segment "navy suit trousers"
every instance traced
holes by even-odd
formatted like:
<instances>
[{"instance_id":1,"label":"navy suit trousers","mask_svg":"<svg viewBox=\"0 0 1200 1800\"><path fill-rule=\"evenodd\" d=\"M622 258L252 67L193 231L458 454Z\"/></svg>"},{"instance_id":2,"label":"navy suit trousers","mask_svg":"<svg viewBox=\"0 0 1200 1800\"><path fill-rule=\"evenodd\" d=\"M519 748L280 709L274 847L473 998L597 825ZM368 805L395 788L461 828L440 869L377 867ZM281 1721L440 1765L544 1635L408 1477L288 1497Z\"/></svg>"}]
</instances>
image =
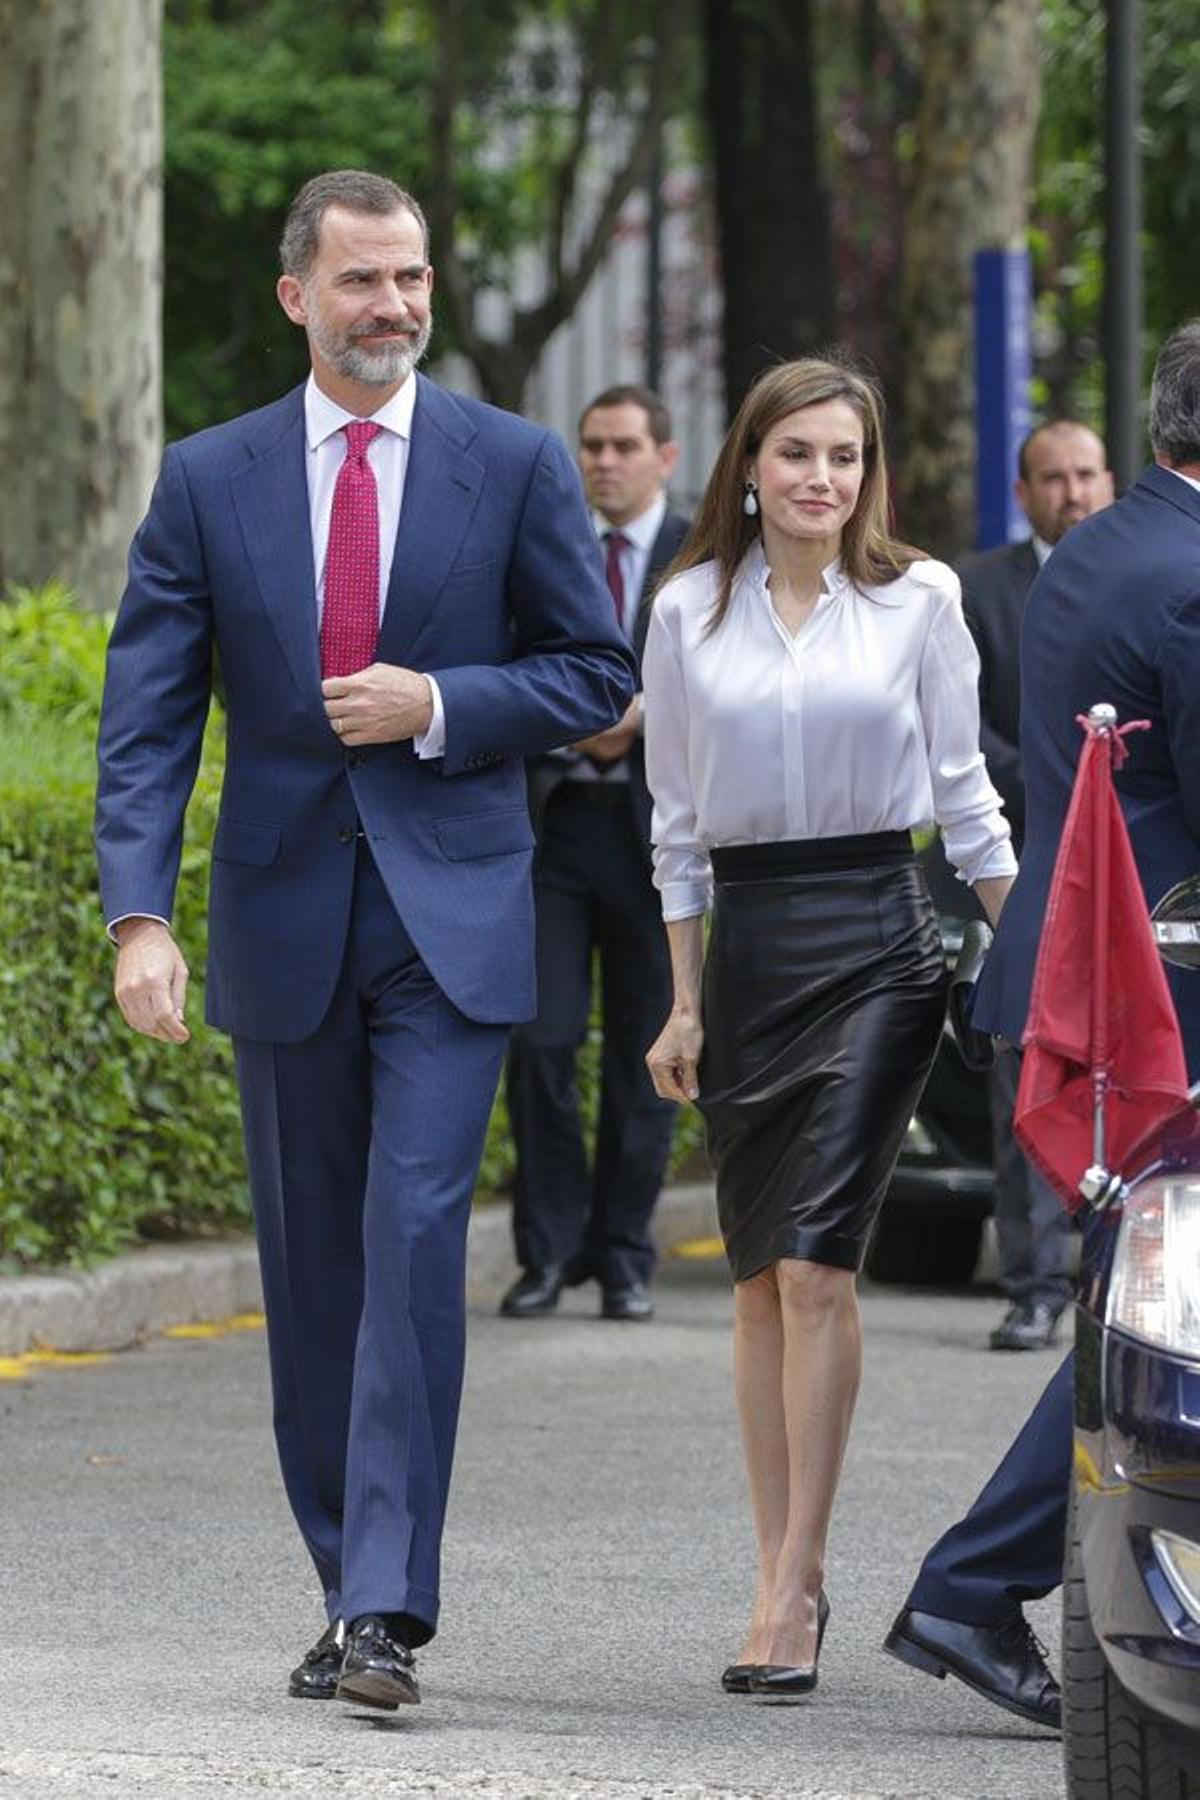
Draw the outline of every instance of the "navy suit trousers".
<instances>
[{"instance_id":1,"label":"navy suit trousers","mask_svg":"<svg viewBox=\"0 0 1200 1800\"><path fill-rule=\"evenodd\" d=\"M975 1625L1004 1623L1024 1601L1045 1596L1062 1582L1073 1445L1073 1393L1074 1353L1064 1360L1008 1451L964 1518L951 1527L927 1554L908 1600L910 1608Z\"/></svg>"},{"instance_id":2,"label":"navy suit trousers","mask_svg":"<svg viewBox=\"0 0 1200 1800\"><path fill-rule=\"evenodd\" d=\"M364 842L360 840L344 962L331 1007L314 1035L295 1044L234 1040L265 1297L277 1443L287 1495L323 1585L329 1619L381 1612L409 1614L409 1639L418 1645L437 1629L441 1540L457 1423L465 1348L465 1242L471 1197L508 1033L507 1027L474 1023L452 1006L431 978L395 911Z\"/></svg>"}]
</instances>

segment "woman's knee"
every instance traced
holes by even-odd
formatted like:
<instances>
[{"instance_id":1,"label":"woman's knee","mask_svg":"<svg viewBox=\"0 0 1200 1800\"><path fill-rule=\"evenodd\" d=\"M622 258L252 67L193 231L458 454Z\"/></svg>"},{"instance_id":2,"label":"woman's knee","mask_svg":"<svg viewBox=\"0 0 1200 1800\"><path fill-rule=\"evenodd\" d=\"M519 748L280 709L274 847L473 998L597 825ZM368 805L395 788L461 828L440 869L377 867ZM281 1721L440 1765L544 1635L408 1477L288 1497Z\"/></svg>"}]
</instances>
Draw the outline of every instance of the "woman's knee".
<instances>
[{"instance_id":1,"label":"woman's knee","mask_svg":"<svg viewBox=\"0 0 1200 1800\"><path fill-rule=\"evenodd\" d=\"M856 1303L855 1271L796 1258L783 1258L774 1266L781 1306L788 1315L818 1320Z\"/></svg>"},{"instance_id":2,"label":"woman's knee","mask_svg":"<svg viewBox=\"0 0 1200 1800\"><path fill-rule=\"evenodd\" d=\"M769 1267L746 1279L735 1283L734 1290L735 1322L739 1327L752 1329L777 1326L780 1318L780 1296L773 1266Z\"/></svg>"}]
</instances>

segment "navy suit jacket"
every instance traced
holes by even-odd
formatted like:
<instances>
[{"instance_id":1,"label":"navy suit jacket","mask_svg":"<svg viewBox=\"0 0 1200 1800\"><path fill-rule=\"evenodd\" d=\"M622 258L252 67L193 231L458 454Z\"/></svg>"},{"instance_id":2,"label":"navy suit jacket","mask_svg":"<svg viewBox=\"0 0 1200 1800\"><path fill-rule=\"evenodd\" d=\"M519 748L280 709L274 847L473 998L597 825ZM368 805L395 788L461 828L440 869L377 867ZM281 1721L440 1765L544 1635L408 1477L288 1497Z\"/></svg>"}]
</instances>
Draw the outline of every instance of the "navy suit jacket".
<instances>
[{"instance_id":1,"label":"navy suit jacket","mask_svg":"<svg viewBox=\"0 0 1200 1800\"><path fill-rule=\"evenodd\" d=\"M650 550L632 633L632 649L637 663L639 687L641 666L655 591L664 572L680 549L690 528L690 519L668 507ZM645 776L644 742L640 735L628 751L629 794L634 821L650 862L652 802ZM566 775L567 765L562 758L547 757L533 759L529 766L530 811L535 827L539 831L547 802Z\"/></svg>"},{"instance_id":2,"label":"navy suit jacket","mask_svg":"<svg viewBox=\"0 0 1200 1800\"><path fill-rule=\"evenodd\" d=\"M1019 747L1020 690L1020 638L1025 606L1039 567L1032 540L1005 544L965 559L958 570L962 584L964 614L980 655L980 741L990 777L1001 796L1013 834L1014 849L1020 854L1024 831L1024 790Z\"/></svg>"},{"instance_id":3,"label":"navy suit jacket","mask_svg":"<svg viewBox=\"0 0 1200 1800\"><path fill-rule=\"evenodd\" d=\"M621 715L634 691L634 661L616 625L578 475L556 435L419 377L406 486L376 659L435 675L445 704L445 757L421 763L409 741L345 749L330 728L321 701L314 571L306 476L303 387L269 406L168 447L148 513L131 546L128 582L111 640L100 733L97 844L104 915L171 915L185 807L195 778L217 654L228 712L226 770L211 865L207 1007L210 1023L244 1037L295 1042L316 1030L332 996L344 949L360 821L395 905L424 963L451 1002L476 1021L515 1022L535 1012L530 829L521 759L604 728Z\"/></svg>"},{"instance_id":4,"label":"navy suit jacket","mask_svg":"<svg viewBox=\"0 0 1200 1800\"><path fill-rule=\"evenodd\" d=\"M1169 471L1152 464L1119 502L1080 522L1060 541L1034 584L1026 608L1021 645L1021 748L1026 794L1026 832L1019 876L1005 906L975 999L974 1023L1021 1042L1050 880L1083 742L1075 717L1101 701L1115 705L1119 723L1146 718L1152 729L1128 736L1129 758L1115 781L1147 900L1152 906L1176 881L1200 871L1200 494ZM1200 1074L1200 972L1168 970L1192 1075Z\"/></svg>"}]
</instances>

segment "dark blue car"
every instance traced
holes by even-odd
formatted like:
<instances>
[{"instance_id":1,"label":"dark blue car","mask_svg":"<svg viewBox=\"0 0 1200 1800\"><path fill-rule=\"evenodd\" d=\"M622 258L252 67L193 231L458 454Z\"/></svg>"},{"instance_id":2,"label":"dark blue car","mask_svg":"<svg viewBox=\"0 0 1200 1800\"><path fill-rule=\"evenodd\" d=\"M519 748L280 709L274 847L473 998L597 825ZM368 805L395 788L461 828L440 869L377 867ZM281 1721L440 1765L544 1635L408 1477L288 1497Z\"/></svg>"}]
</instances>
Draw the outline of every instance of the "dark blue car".
<instances>
[{"instance_id":1,"label":"dark blue car","mask_svg":"<svg viewBox=\"0 0 1200 1800\"><path fill-rule=\"evenodd\" d=\"M1133 1153L1115 1196L1088 1228L1077 1310L1074 1474L1064 1593L1064 1736L1070 1800L1200 1800L1200 1088L1191 1093L1192 1106ZM1194 967L1200 954L1200 930L1178 950L1168 958Z\"/></svg>"}]
</instances>

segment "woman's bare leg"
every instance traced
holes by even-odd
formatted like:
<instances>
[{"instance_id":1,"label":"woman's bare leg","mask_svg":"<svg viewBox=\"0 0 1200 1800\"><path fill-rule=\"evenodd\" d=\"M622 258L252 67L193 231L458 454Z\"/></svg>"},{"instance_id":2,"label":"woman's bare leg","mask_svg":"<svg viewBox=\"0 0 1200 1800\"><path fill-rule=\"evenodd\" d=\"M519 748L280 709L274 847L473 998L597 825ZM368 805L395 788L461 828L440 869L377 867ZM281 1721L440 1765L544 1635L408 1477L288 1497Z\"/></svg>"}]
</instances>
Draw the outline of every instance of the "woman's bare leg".
<instances>
[{"instance_id":1,"label":"woman's bare leg","mask_svg":"<svg viewBox=\"0 0 1200 1800\"><path fill-rule=\"evenodd\" d=\"M828 1527L860 1380L862 1353L861 1327L854 1272L796 1259L784 1259L775 1265L783 1338L782 1402L787 1444L787 1523L775 1560L766 1645L760 1661L803 1668L813 1662L816 1651L818 1598L823 1583Z\"/></svg>"},{"instance_id":2,"label":"woman's bare leg","mask_svg":"<svg viewBox=\"0 0 1200 1800\"><path fill-rule=\"evenodd\" d=\"M751 1623L736 1661L749 1663L765 1661L776 1560L787 1529L789 1512L789 1452L783 1401L784 1334L778 1286L773 1266L734 1286L735 1322L734 1352L735 1386L757 1546L756 1588Z\"/></svg>"}]
</instances>

